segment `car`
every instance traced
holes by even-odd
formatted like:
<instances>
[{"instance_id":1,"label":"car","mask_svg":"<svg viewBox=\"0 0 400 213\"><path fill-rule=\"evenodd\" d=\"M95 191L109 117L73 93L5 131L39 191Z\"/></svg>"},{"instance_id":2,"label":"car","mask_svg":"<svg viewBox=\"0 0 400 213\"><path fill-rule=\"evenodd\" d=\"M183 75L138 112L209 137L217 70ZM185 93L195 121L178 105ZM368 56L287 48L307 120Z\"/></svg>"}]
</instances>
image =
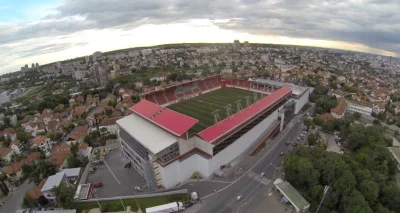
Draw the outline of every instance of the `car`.
<instances>
[{"instance_id":1,"label":"car","mask_svg":"<svg viewBox=\"0 0 400 213\"><path fill-rule=\"evenodd\" d=\"M290 144L290 140L289 139L286 143L286 145L289 145Z\"/></svg>"},{"instance_id":2,"label":"car","mask_svg":"<svg viewBox=\"0 0 400 213\"><path fill-rule=\"evenodd\" d=\"M183 204L183 205L185 209L190 207L194 205L194 203L192 202L187 202Z\"/></svg>"},{"instance_id":3,"label":"car","mask_svg":"<svg viewBox=\"0 0 400 213\"><path fill-rule=\"evenodd\" d=\"M100 182L102 181L98 182L92 185L95 187L102 187L102 182Z\"/></svg>"},{"instance_id":4,"label":"car","mask_svg":"<svg viewBox=\"0 0 400 213\"><path fill-rule=\"evenodd\" d=\"M297 140L300 141L302 139L299 137L297 137Z\"/></svg>"},{"instance_id":5,"label":"car","mask_svg":"<svg viewBox=\"0 0 400 213\"><path fill-rule=\"evenodd\" d=\"M284 152L282 152L281 151L280 156L283 156L284 154Z\"/></svg>"},{"instance_id":6,"label":"car","mask_svg":"<svg viewBox=\"0 0 400 213\"><path fill-rule=\"evenodd\" d=\"M135 190L139 192L140 192L144 191L138 186L135 186Z\"/></svg>"},{"instance_id":7,"label":"car","mask_svg":"<svg viewBox=\"0 0 400 213\"><path fill-rule=\"evenodd\" d=\"M237 196L236 200L239 201L244 197L242 195L238 195L240 196Z\"/></svg>"},{"instance_id":8,"label":"car","mask_svg":"<svg viewBox=\"0 0 400 213\"><path fill-rule=\"evenodd\" d=\"M266 176L265 175L265 172L263 172L259 175L262 177Z\"/></svg>"},{"instance_id":9,"label":"car","mask_svg":"<svg viewBox=\"0 0 400 213\"><path fill-rule=\"evenodd\" d=\"M297 123L300 123L300 121L299 119Z\"/></svg>"},{"instance_id":10,"label":"car","mask_svg":"<svg viewBox=\"0 0 400 213\"><path fill-rule=\"evenodd\" d=\"M306 135L302 134L301 133L300 137L304 137Z\"/></svg>"}]
</instances>

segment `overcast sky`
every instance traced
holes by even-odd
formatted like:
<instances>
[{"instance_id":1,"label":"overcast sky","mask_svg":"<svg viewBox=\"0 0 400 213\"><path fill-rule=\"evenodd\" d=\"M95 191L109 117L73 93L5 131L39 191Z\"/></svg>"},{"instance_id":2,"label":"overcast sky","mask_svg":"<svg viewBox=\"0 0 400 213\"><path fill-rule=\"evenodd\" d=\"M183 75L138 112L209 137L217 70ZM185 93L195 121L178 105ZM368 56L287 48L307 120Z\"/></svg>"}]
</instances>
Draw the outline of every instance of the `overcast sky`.
<instances>
[{"instance_id":1,"label":"overcast sky","mask_svg":"<svg viewBox=\"0 0 400 213\"><path fill-rule=\"evenodd\" d=\"M123 48L171 43L192 42L231 42L235 39L256 43L271 43L303 45L344 49L396 56L400 53L400 0L329 0L325 1L311 0L162 0L0 0L0 73L16 71L26 64L38 63L42 64L91 54L96 51L106 51Z\"/></svg>"}]
</instances>

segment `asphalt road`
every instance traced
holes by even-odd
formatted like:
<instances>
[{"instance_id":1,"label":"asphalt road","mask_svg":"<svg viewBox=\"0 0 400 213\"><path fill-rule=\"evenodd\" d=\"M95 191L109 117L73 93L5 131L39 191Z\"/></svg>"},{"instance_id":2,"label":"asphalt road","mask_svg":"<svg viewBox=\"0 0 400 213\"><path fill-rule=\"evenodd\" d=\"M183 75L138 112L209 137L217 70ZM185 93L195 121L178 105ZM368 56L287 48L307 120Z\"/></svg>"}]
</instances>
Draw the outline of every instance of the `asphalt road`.
<instances>
[{"instance_id":1,"label":"asphalt road","mask_svg":"<svg viewBox=\"0 0 400 213\"><path fill-rule=\"evenodd\" d=\"M28 181L25 181L25 182L18 187L18 188L11 196L4 205L0 207L0 212L3 213L13 213L22 208L22 203L26 192L31 189L34 185L34 182L28 183Z\"/></svg>"},{"instance_id":2,"label":"asphalt road","mask_svg":"<svg viewBox=\"0 0 400 213\"><path fill-rule=\"evenodd\" d=\"M279 155L281 152L288 153L288 150L293 146L286 145L286 141L290 139L294 142L301 133L303 128L303 116L299 115L294 118L280 135L278 135L276 139L269 142L270 143L277 143L271 149L263 153L256 165L230 185L214 194L204 198L202 208L198 212L228 213L237 212L252 212L257 213L256 208L259 203L268 198L268 193L273 187L273 180L280 176L280 171L274 168L281 166L284 156ZM239 202L235 198L240 195L244 196ZM260 177L261 172L265 172L265 177ZM274 212L274 209L268 209L268 212ZM267 212L265 208L262 212ZM302 120L299 123L298 120Z\"/></svg>"}]
</instances>

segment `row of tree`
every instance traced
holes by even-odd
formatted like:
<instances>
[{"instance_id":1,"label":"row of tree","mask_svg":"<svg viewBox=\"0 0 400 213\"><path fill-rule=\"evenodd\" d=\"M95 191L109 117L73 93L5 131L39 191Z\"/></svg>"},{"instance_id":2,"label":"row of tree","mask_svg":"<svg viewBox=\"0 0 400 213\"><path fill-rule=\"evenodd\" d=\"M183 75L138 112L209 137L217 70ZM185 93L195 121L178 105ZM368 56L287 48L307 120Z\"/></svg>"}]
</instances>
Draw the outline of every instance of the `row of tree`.
<instances>
[{"instance_id":1,"label":"row of tree","mask_svg":"<svg viewBox=\"0 0 400 213\"><path fill-rule=\"evenodd\" d=\"M330 213L334 212L353 213L357 212L370 213L374 212L383 213L400 212L400 189L395 182L395 176L397 172L396 162L389 151L386 147L387 140L383 136L383 131L382 127L374 125L365 127L361 125L347 124L342 124L340 134L347 145L350 154L342 156L336 153L327 152L323 149L302 147L295 148L291 153L284 161L286 179L294 185L311 204L310 210L315 211L322 199L325 185L330 187L320 210L321 213Z\"/></svg>"}]
</instances>

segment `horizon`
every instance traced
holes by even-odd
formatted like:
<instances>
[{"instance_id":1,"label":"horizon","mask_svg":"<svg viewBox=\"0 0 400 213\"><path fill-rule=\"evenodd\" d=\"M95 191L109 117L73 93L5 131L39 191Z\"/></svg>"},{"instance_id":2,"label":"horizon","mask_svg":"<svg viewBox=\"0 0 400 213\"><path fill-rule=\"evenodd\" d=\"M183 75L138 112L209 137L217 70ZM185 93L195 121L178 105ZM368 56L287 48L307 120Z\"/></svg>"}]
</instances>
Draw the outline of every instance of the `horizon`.
<instances>
[{"instance_id":1,"label":"horizon","mask_svg":"<svg viewBox=\"0 0 400 213\"><path fill-rule=\"evenodd\" d=\"M139 0L132 2L121 1L99 3L95 0L82 2L74 0L23 0L19 1L1 0L0 5L0 74L15 72L25 65L35 63L46 64L89 55L96 51L106 52L121 49L168 44L187 43L230 43L234 40L247 41L253 43L291 45L324 48L367 53L389 56L397 56L400 52L400 41L397 37L399 31L395 23L399 21L396 15L400 6L392 2L378 2L371 0L329 2L316 0L308 1L294 1L289 0L271 1L258 0L229 2L225 0L198 2L188 2L181 0L175 2L155 1L150 2ZM365 4L372 5L366 8ZM98 4L95 8L92 4Z\"/></svg>"}]
</instances>

